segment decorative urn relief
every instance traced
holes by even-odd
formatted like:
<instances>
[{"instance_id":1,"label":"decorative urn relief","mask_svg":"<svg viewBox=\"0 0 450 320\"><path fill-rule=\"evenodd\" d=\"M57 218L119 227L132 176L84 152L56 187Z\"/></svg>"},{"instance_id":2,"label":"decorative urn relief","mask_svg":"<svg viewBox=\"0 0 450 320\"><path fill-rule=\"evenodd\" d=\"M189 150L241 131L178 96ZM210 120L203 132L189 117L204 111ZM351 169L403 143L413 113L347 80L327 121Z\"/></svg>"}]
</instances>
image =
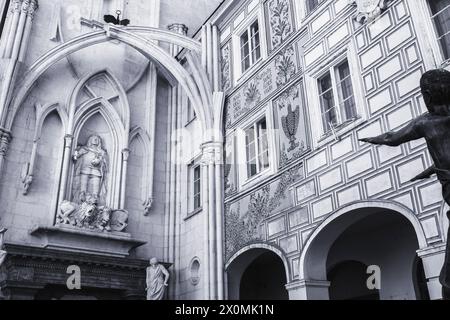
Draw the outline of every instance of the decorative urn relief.
<instances>
[{"instance_id":1,"label":"decorative urn relief","mask_svg":"<svg viewBox=\"0 0 450 320\"><path fill-rule=\"evenodd\" d=\"M134 248L144 245L146 242L134 239L128 230L130 216L126 203L126 192L133 181L128 182L128 165L131 152L130 147L137 136L132 132L137 131L139 139L147 143L146 150L151 150L144 130L130 130L130 109L126 93L122 85L110 70L103 70L88 75L81 79L70 96L68 105L58 109L65 123L64 139L62 140L61 171L59 178L54 208L54 218L51 223L34 227L29 234L40 238L44 248L79 252L117 257L127 257ZM148 214L151 209L152 201L143 199L152 199L151 191L145 189L139 197L142 212ZM152 177L151 164L146 162L142 164L145 178ZM88 87L95 92L94 98L84 95ZM107 97L115 97L112 104ZM138 219L133 211L133 219ZM150 158L147 153L145 158ZM33 158L29 163L34 163Z\"/></svg>"}]
</instances>

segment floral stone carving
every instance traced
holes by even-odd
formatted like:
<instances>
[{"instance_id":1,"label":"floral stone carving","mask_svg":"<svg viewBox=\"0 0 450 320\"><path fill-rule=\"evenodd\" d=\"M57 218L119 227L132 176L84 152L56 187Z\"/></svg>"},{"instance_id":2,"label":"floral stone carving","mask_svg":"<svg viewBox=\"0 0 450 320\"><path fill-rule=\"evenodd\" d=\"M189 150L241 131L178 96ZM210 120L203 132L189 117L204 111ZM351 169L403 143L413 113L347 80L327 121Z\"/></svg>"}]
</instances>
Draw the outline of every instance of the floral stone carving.
<instances>
[{"instance_id":1,"label":"floral stone carving","mask_svg":"<svg viewBox=\"0 0 450 320\"><path fill-rule=\"evenodd\" d=\"M292 28L290 12L289 1L287 0L273 0L269 2L268 8L270 20L270 28L272 44L272 48L274 49L284 42L288 36L292 33Z\"/></svg>"}]
</instances>

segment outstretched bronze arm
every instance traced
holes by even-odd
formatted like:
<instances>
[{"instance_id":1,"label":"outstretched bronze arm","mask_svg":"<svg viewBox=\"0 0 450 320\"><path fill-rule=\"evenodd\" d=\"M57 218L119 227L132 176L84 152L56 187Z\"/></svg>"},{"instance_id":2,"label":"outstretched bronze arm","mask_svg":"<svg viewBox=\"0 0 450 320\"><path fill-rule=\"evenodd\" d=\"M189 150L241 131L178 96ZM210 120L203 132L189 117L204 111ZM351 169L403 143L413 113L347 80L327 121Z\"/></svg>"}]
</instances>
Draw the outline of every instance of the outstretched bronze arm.
<instances>
[{"instance_id":1,"label":"outstretched bronze arm","mask_svg":"<svg viewBox=\"0 0 450 320\"><path fill-rule=\"evenodd\" d=\"M396 132L389 132L376 137L366 138L360 139L360 141L369 143L377 145L384 145L391 146L395 147L408 142L422 138L421 134L417 132L417 121L413 119L407 126L400 130Z\"/></svg>"},{"instance_id":2,"label":"outstretched bronze arm","mask_svg":"<svg viewBox=\"0 0 450 320\"><path fill-rule=\"evenodd\" d=\"M424 180L430 178L434 175L436 174L436 168L433 164L433 166L429 168L423 172L412 179L411 180L410 182L416 182L414 181Z\"/></svg>"}]
</instances>

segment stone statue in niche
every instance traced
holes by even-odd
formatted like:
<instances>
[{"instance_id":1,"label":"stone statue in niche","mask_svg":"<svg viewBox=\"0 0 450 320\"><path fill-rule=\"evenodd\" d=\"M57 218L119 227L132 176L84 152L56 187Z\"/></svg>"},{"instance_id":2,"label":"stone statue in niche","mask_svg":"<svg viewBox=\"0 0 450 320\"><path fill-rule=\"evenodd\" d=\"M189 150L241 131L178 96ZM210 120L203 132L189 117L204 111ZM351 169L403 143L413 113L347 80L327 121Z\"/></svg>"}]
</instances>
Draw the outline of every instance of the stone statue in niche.
<instances>
[{"instance_id":1,"label":"stone statue in niche","mask_svg":"<svg viewBox=\"0 0 450 320\"><path fill-rule=\"evenodd\" d=\"M103 142L100 136L93 135L88 138L87 144L78 147L73 155L73 159L75 163L75 174L73 188L73 202L69 201L63 201L60 206L60 211L57 216L57 223L63 225L69 225L80 228L110 232L120 232L124 231L128 224L128 213L124 210L114 210L104 205L107 192L106 184L108 171L108 153L103 147Z\"/></svg>"},{"instance_id":2,"label":"stone statue in niche","mask_svg":"<svg viewBox=\"0 0 450 320\"><path fill-rule=\"evenodd\" d=\"M429 112L413 120L405 127L397 132L389 132L376 137L361 139L361 141L377 145L399 146L405 143L423 138L426 140L430 154L434 162L433 166L417 176L412 181L428 178L436 174L443 188L443 196L446 202L450 205L450 102L450 72L443 69L427 71L422 77L420 83L423 97ZM447 241L446 255L443 268L440 277L440 281L443 287L443 296L445 300L450 300L450 229ZM450 212L447 213L450 219Z\"/></svg>"},{"instance_id":3,"label":"stone statue in niche","mask_svg":"<svg viewBox=\"0 0 450 320\"><path fill-rule=\"evenodd\" d=\"M168 286L168 282L170 275L166 268L161 264L159 262L157 258L152 258L150 261L150 267L147 268L147 274L146 281L147 289L146 287L147 295L147 300L157 301L158 300L163 300L166 289Z\"/></svg>"},{"instance_id":4,"label":"stone statue in niche","mask_svg":"<svg viewBox=\"0 0 450 320\"><path fill-rule=\"evenodd\" d=\"M0 228L0 268L6 258L7 253L4 249L3 251L4 243L4 234L6 233L7 229L3 228Z\"/></svg>"},{"instance_id":5,"label":"stone statue in niche","mask_svg":"<svg viewBox=\"0 0 450 320\"><path fill-rule=\"evenodd\" d=\"M74 154L73 158L76 163L75 170L75 189L78 193L78 201L81 203L85 202L89 196L90 198L97 203L106 195L106 181L108 170L107 152L103 148L102 138L96 135L92 135L85 146L78 147Z\"/></svg>"}]
</instances>

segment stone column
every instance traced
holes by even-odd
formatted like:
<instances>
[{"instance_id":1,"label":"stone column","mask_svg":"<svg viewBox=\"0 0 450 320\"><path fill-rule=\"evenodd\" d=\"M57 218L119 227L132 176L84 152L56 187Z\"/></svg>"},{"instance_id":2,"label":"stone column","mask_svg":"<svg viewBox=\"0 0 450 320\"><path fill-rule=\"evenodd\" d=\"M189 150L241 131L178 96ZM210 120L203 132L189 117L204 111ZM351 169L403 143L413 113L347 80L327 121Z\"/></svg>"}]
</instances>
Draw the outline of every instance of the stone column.
<instances>
[{"instance_id":1,"label":"stone column","mask_svg":"<svg viewBox=\"0 0 450 320\"><path fill-rule=\"evenodd\" d=\"M329 290L330 284L328 281L310 280L301 280L292 282L285 286L289 294L289 300L329 300Z\"/></svg>"},{"instance_id":2,"label":"stone column","mask_svg":"<svg viewBox=\"0 0 450 320\"><path fill-rule=\"evenodd\" d=\"M422 259L430 297L431 300L438 300L442 299L442 286L439 281L439 277L444 263L445 257L445 253L446 245L442 244L423 249L422 249L417 252L419 257Z\"/></svg>"},{"instance_id":3,"label":"stone column","mask_svg":"<svg viewBox=\"0 0 450 320\"><path fill-rule=\"evenodd\" d=\"M61 174L59 199L57 205L58 207L60 203L65 200L72 200L70 199L65 199L66 197L66 192L68 181L68 179L70 164L72 160L72 146L74 138L72 135L66 135L64 139L64 149L63 164Z\"/></svg>"},{"instance_id":4,"label":"stone column","mask_svg":"<svg viewBox=\"0 0 450 320\"><path fill-rule=\"evenodd\" d=\"M130 149L124 149L122 152L122 174L121 181L120 200L119 209L125 209L126 195L126 184L127 176L128 162L130 153Z\"/></svg>"},{"instance_id":5,"label":"stone column","mask_svg":"<svg viewBox=\"0 0 450 320\"><path fill-rule=\"evenodd\" d=\"M21 42L18 59L22 63L25 59L26 54L31 33L34 16L35 13L38 8L38 4L36 0L32 0L30 3L26 16L27 16L25 26L23 37L22 36Z\"/></svg>"},{"instance_id":6,"label":"stone column","mask_svg":"<svg viewBox=\"0 0 450 320\"><path fill-rule=\"evenodd\" d=\"M22 4L22 0L12 0L10 7L10 14L11 16L7 28L8 32L4 35L2 43L2 49L1 56L6 59L10 58L12 51L13 46L15 37L18 27Z\"/></svg>"},{"instance_id":7,"label":"stone column","mask_svg":"<svg viewBox=\"0 0 450 320\"><path fill-rule=\"evenodd\" d=\"M207 222L207 232L205 228L205 234L208 240L208 256L209 282L210 299L214 300L218 299L222 300L224 297L224 274L223 251L223 181L222 176L223 161L222 157L223 153L223 147L221 142L210 142L203 145L203 156L202 163L204 167L204 171L203 183L207 186L204 194L207 198L207 205L203 209L207 208L207 217L205 217L205 225Z\"/></svg>"},{"instance_id":8,"label":"stone column","mask_svg":"<svg viewBox=\"0 0 450 320\"><path fill-rule=\"evenodd\" d=\"M7 118L8 104L13 91L19 68L19 55L25 58L26 49L31 31L33 17L35 12L38 7L37 0L12 0L10 7L10 11L5 31L6 31L0 40L0 68L3 72L2 79L0 79L0 128L4 123L5 119Z\"/></svg>"}]
</instances>

